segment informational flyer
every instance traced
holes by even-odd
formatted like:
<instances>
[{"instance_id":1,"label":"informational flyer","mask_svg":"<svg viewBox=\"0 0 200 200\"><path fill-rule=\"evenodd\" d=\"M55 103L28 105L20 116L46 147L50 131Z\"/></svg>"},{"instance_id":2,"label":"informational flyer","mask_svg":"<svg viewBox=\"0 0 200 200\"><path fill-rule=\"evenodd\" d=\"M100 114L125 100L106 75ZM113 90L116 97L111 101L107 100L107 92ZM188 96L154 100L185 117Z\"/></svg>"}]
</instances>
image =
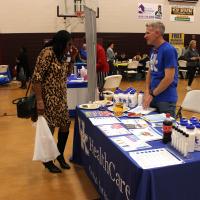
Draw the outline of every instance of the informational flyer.
<instances>
[{"instance_id":1,"label":"informational flyer","mask_svg":"<svg viewBox=\"0 0 200 200\"><path fill-rule=\"evenodd\" d=\"M94 126L101 125L109 124L120 123L120 121L115 117L95 117L93 118L89 118L89 119L92 123Z\"/></svg>"},{"instance_id":2,"label":"informational flyer","mask_svg":"<svg viewBox=\"0 0 200 200\"><path fill-rule=\"evenodd\" d=\"M166 114L164 113L160 113L162 114L155 114L143 116L142 118L147 121L151 123L163 122L166 118ZM172 117L169 118L172 120L174 120L174 118Z\"/></svg>"},{"instance_id":3,"label":"informational flyer","mask_svg":"<svg viewBox=\"0 0 200 200\"><path fill-rule=\"evenodd\" d=\"M96 110L98 111L88 111L83 113L89 118L92 117L101 117L114 116L114 114L108 111L100 111Z\"/></svg>"},{"instance_id":4,"label":"informational flyer","mask_svg":"<svg viewBox=\"0 0 200 200\"><path fill-rule=\"evenodd\" d=\"M140 140L133 135L128 135L126 136L112 137L111 140L115 143L122 149L125 151L129 151L138 150L152 147L150 145Z\"/></svg>"},{"instance_id":5,"label":"informational flyer","mask_svg":"<svg viewBox=\"0 0 200 200\"><path fill-rule=\"evenodd\" d=\"M145 115L150 113L156 110L157 109L153 108L150 107L146 109L143 108L143 106L138 106L128 111L129 112L138 113L136 114L141 114Z\"/></svg>"},{"instance_id":6,"label":"informational flyer","mask_svg":"<svg viewBox=\"0 0 200 200\"><path fill-rule=\"evenodd\" d=\"M125 135L132 134L121 124L111 124L109 125L99 125L98 128L101 129L101 130L105 135L110 136L114 136Z\"/></svg>"},{"instance_id":7,"label":"informational flyer","mask_svg":"<svg viewBox=\"0 0 200 200\"><path fill-rule=\"evenodd\" d=\"M129 131L133 134L139 139L146 142L149 141L159 140L163 138L162 137L157 131L158 130L156 130L151 127L147 127L144 129L129 129Z\"/></svg>"},{"instance_id":8,"label":"informational flyer","mask_svg":"<svg viewBox=\"0 0 200 200\"><path fill-rule=\"evenodd\" d=\"M147 20L161 20L163 17L163 4L149 3L145 3L141 1L141 2L138 3L138 7L137 11L138 19Z\"/></svg>"},{"instance_id":9,"label":"informational flyer","mask_svg":"<svg viewBox=\"0 0 200 200\"><path fill-rule=\"evenodd\" d=\"M129 154L134 161L136 161L141 168L146 169L162 167L166 166L175 165L183 163L184 162L180 159L171 154L171 153L164 148L159 148L161 149L141 150L143 151L130 152Z\"/></svg>"},{"instance_id":10,"label":"informational flyer","mask_svg":"<svg viewBox=\"0 0 200 200\"><path fill-rule=\"evenodd\" d=\"M145 120L138 118L121 118L120 121L129 129L141 129L141 128L143 129L149 126L147 122Z\"/></svg>"},{"instance_id":11,"label":"informational flyer","mask_svg":"<svg viewBox=\"0 0 200 200\"><path fill-rule=\"evenodd\" d=\"M194 6L180 5L174 5L170 7L170 20L173 21L177 21L190 22L194 22L195 11L195 7Z\"/></svg>"}]
</instances>

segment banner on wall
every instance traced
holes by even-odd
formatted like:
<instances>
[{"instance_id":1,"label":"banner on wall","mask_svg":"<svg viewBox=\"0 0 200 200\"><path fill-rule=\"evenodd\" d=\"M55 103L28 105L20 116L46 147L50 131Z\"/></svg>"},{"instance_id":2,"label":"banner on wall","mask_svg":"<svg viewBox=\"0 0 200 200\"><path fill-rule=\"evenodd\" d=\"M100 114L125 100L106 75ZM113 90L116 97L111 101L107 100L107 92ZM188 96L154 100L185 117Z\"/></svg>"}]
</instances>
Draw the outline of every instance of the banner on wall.
<instances>
[{"instance_id":1,"label":"banner on wall","mask_svg":"<svg viewBox=\"0 0 200 200\"><path fill-rule=\"evenodd\" d=\"M182 51L182 50L184 47L184 33L169 33L169 43L175 47L179 56L181 55Z\"/></svg>"},{"instance_id":2,"label":"banner on wall","mask_svg":"<svg viewBox=\"0 0 200 200\"><path fill-rule=\"evenodd\" d=\"M161 20L163 15L163 4L146 3L138 3L138 8L137 13L138 19L147 20Z\"/></svg>"},{"instance_id":3,"label":"banner on wall","mask_svg":"<svg viewBox=\"0 0 200 200\"><path fill-rule=\"evenodd\" d=\"M194 22L195 8L194 6L188 6L178 5L174 5L176 6L171 6L170 9L170 20L173 21L181 21Z\"/></svg>"}]
</instances>

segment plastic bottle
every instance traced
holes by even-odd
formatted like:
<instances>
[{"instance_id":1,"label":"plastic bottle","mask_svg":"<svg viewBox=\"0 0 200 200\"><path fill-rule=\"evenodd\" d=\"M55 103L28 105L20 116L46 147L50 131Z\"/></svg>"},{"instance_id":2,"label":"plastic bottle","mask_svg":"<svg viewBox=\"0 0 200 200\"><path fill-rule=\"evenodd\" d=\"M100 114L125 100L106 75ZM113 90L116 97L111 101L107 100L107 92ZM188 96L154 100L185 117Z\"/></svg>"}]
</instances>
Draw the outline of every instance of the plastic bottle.
<instances>
[{"instance_id":1,"label":"plastic bottle","mask_svg":"<svg viewBox=\"0 0 200 200\"><path fill-rule=\"evenodd\" d=\"M117 89L114 93L113 98L113 102L114 104L119 102L119 91Z\"/></svg>"},{"instance_id":2,"label":"plastic bottle","mask_svg":"<svg viewBox=\"0 0 200 200\"><path fill-rule=\"evenodd\" d=\"M124 95L122 90L119 90L118 97L119 95L119 102L120 102L124 103L123 102Z\"/></svg>"},{"instance_id":3,"label":"plastic bottle","mask_svg":"<svg viewBox=\"0 0 200 200\"><path fill-rule=\"evenodd\" d=\"M185 131L186 131L186 127L188 124L188 122L186 121L181 121L179 127L180 130Z\"/></svg>"},{"instance_id":4,"label":"plastic bottle","mask_svg":"<svg viewBox=\"0 0 200 200\"><path fill-rule=\"evenodd\" d=\"M77 67L78 66L74 65L74 69L73 72L76 77L77 77Z\"/></svg>"},{"instance_id":5,"label":"plastic bottle","mask_svg":"<svg viewBox=\"0 0 200 200\"><path fill-rule=\"evenodd\" d=\"M136 90L135 89L133 90L129 93L128 100L128 105L130 108L134 108L137 104L138 103L138 99L136 98L138 98Z\"/></svg>"},{"instance_id":6,"label":"plastic bottle","mask_svg":"<svg viewBox=\"0 0 200 200\"><path fill-rule=\"evenodd\" d=\"M144 96L144 92L140 91L138 95L138 106L142 106Z\"/></svg>"},{"instance_id":7,"label":"plastic bottle","mask_svg":"<svg viewBox=\"0 0 200 200\"><path fill-rule=\"evenodd\" d=\"M200 123L198 123L197 125L196 123L195 136L195 149L196 151L200 151Z\"/></svg>"},{"instance_id":8,"label":"plastic bottle","mask_svg":"<svg viewBox=\"0 0 200 200\"><path fill-rule=\"evenodd\" d=\"M170 113L166 113L166 118L163 122L163 138L162 140L164 144L168 144L166 143L171 142L172 127L172 123L173 125L171 118L169 117L171 117Z\"/></svg>"},{"instance_id":9,"label":"plastic bottle","mask_svg":"<svg viewBox=\"0 0 200 200\"><path fill-rule=\"evenodd\" d=\"M128 106L128 95L129 95L127 91L126 90L123 94L123 101L124 105Z\"/></svg>"},{"instance_id":10,"label":"plastic bottle","mask_svg":"<svg viewBox=\"0 0 200 200\"><path fill-rule=\"evenodd\" d=\"M186 133L189 134L189 139L188 148L188 152L194 152L195 140L195 126L191 125L193 124L188 124L186 127Z\"/></svg>"}]
</instances>

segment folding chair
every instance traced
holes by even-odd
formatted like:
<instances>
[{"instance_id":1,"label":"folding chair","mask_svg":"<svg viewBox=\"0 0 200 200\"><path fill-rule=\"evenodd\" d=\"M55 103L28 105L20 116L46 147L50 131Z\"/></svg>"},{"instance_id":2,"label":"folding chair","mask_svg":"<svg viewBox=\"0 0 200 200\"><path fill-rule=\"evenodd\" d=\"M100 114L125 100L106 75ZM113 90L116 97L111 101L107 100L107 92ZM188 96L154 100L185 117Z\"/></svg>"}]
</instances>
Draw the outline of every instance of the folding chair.
<instances>
[{"instance_id":1,"label":"folding chair","mask_svg":"<svg viewBox=\"0 0 200 200\"><path fill-rule=\"evenodd\" d=\"M183 60L179 60L178 63L179 67L178 65L179 74L183 77L181 78L186 78L187 68L187 61ZM184 74L185 75L182 74L183 72Z\"/></svg>"},{"instance_id":2,"label":"folding chair","mask_svg":"<svg viewBox=\"0 0 200 200\"><path fill-rule=\"evenodd\" d=\"M139 63L139 61L133 61L129 63L127 67L124 71L124 74L126 74L127 79L129 74L130 75L137 74L138 73L137 70Z\"/></svg>"},{"instance_id":3,"label":"folding chair","mask_svg":"<svg viewBox=\"0 0 200 200\"><path fill-rule=\"evenodd\" d=\"M105 77L105 79L103 80L105 80L103 88L103 93L104 97L108 98L112 98L112 97L114 93L111 91L114 90L119 87L122 79L122 75L112 75L110 76Z\"/></svg>"},{"instance_id":4,"label":"folding chair","mask_svg":"<svg viewBox=\"0 0 200 200\"><path fill-rule=\"evenodd\" d=\"M186 95L182 103L182 104L179 109L176 116L176 120L178 118L182 118L182 110L184 110L191 111L196 113L200 113L200 90L191 90L193 91L189 91Z\"/></svg>"}]
</instances>

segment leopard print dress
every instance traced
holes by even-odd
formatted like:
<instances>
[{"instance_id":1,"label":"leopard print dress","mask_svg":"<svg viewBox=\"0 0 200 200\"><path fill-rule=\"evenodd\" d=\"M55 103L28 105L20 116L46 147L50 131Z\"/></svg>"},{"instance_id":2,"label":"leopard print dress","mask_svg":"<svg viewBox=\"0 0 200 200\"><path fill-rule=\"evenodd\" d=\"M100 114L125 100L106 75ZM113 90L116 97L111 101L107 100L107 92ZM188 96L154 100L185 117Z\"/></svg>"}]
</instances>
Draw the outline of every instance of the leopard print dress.
<instances>
[{"instance_id":1,"label":"leopard print dress","mask_svg":"<svg viewBox=\"0 0 200 200\"><path fill-rule=\"evenodd\" d=\"M71 73L71 69L70 65L66 61L60 62L57 59L52 47L45 47L40 53L37 59L32 79L33 84L37 82L41 83L42 92L42 96L44 103L45 109L44 116L48 123L49 127L65 127L69 126L70 122L67 103L67 87L66 83L67 77Z\"/></svg>"}]
</instances>

